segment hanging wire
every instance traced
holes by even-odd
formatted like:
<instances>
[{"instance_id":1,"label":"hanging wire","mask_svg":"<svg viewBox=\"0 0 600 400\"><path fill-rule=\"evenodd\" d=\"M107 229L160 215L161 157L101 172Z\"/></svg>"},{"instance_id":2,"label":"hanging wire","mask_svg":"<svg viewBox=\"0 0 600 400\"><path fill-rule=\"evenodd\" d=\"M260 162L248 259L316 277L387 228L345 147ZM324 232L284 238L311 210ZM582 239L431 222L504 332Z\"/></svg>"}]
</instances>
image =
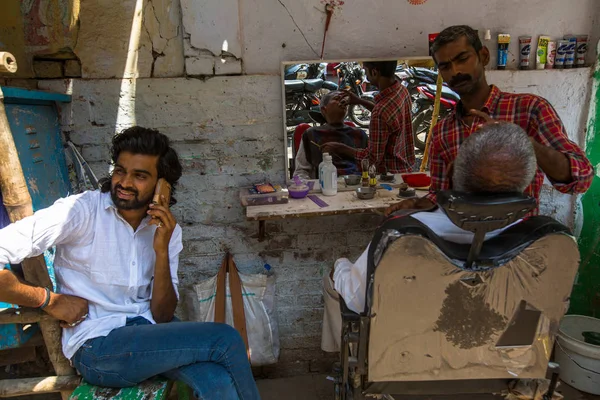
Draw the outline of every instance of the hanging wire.
<instances>
[{"instance_id":1,"label":"hanging wire","mask_svg":"<svg viewBox=\"0 0 600 400\"><path fill-rule=\"evenodd\" d=\"M70 149L72 155L71 160L73 162L78 182L78 191L82 192L86 190L95 190L100 187L99 182L96 176L89 165L77 149L75 145L69 140L66 144L67 148Z\"/></svg>"}]
</instances>

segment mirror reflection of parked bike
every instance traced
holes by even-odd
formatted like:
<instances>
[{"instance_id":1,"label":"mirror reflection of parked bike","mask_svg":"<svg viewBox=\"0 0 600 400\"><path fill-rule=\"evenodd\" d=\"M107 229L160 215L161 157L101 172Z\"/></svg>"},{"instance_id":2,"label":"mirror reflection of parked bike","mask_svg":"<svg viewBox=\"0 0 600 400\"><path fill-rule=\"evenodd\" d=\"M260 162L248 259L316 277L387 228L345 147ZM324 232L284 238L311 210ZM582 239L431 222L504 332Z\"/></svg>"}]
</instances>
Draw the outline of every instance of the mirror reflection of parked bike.
<instances>
[{"instance_id":1,"label":"mirror reflection of parked bike","mask_svg":"<svg viewBox=\"0 0 600 400\"><path fill-rule=\"evenodd\" d=\"M418 97L418 92L416 89L419 85L428 84L436 84L438 75L437 71L422 67L415 67L402 64L397 67L395 73L396 77L408 90L411 95L411 99L414 99Z\"/></svg>"},{"instance_id":2,"label":"mirror reflection of parked bike","mask_svg":"<svg viewBox=\"0 0 600 400\"><path fill-rule=\"evenodd\" d=\"M427 137L430 130L437 87L435 84L425 84L416 87L419 94L417 98L412 101L412 114L413 136L415 145L419 150L424 150ZM442 86L442 94L440 100L439 116L438 120L443 118L450 114L460 99L459 95L446 86Z\"/></svg>"},{"instance_id":3,"label":"mirror reflection of parked bike","mask_svg":"<svg viewBox=\"0 0 600 400\"><path fill-rule=\"evenodd\" d=\"M284 80L286 103L286 127L293 127L303 123L312 123L313 121L308 114L311 109L318 111L320 106L320 99L325 92L337 90L339 86L334 83L320 79L306 79L302 80Z\"/></svg>"},{"instance_id":4,"label":"mirror reflection of parked bike","mask_svg":"<svg viewBox=\"0 0 600 400\"><path fill-rule=\"evenodd\" d=\"M286 66L284 72L284 80L311 79L319 79L326 80L327 63L314 63L312 64L302 63L300 64L294 64Z\"/></svg>"},{"instance_id":5,"label":"mirror reflection of parked bike","mask_svg":"<svg viewBox=\"0 0 600 400\"><path fill-rule=\"evenodd\" d=\"M408 90L411 96L412 106L412 116L413 134L415 146L420 150L424 150L427 136L430 129L436 93L436 86L438 74L437 71L426 68L401 65L396 68L396 77ZM442 87L442 93L440 101L439 119L443 118L449 114L454 108L461 97L444 83Z\"/></svg>"},{"instance_id":6,"label":"mirror reflection of parked bike","mask_svg":"<svg viewBox=\"0 0 600 400\"><path fill-rule=\"evenodd\" d=\"M335 67L339 78L339 86L340 90L346 90L350 91L363 99L373 101L375 92L365 92L363 89L363 85L366 81L366 74L359 64L355 62L343 62ZM348 118L362 128L369 128L371 117L371 111L360 105L350 105L348 111Z\"/></svg>"}]
</instances>

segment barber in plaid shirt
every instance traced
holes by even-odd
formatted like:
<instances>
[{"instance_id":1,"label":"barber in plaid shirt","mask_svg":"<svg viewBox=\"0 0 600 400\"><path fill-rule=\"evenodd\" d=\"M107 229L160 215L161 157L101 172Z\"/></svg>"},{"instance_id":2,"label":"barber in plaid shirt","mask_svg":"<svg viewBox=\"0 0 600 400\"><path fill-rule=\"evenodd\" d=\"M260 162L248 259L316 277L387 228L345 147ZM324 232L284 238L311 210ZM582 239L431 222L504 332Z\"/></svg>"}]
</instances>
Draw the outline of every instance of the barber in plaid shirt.
<instances>
[{"instance_id":1,"label":"barber in plaid shirt","mask_svg":"<svg viewBox=\"0 0 600 400\"><path fill-rule=\"evenodd\" d=\"M455 111L436 125L433 131L431 150L431 176L432 180L429 194L419 199L410 199L389 207L388 213L401 209L414 208L429 208L435 204L437 191L451 189L451 168L461 143L483 124L504 121L512 122L522 127L528 134L534 146L538 167L535 177L524 193L536 198L538 202L545 174L556 189L563 193L583 193L590 187L594 173L592 166L582 150L568 138L564 127L554 108L543 98L529 94L514 94L502 92L495 86L487 84L484 68L489 62L489 50L483 46L475 30L467 26L452 26L441 32L432 45L432 53L445 82L462 97Z\"/></svg>"},{"instance_id":2,"label":"barber in plaid shirt","mask_svg":"<svg viewBox=\"0 0 600 400\"><path fill-rule=\"evenodd\" d=\"M372 111L369 132L369 142L367 147L363 149L355 149L339 143L329 143L320 150L341 156L355 158L359 164L364 159L369 159L369 165L376 165L378 173L398 173L411 172L415 163L415 157L412 130L411 102L408 90L396 80L395 73L397 61L382 61L380 62L367 62L363 64L369 82L378 87L380 91L375 97L375 103L362 99L350 92L345 92L349 104L361 105Z\"/></svg>"}]
</instances>

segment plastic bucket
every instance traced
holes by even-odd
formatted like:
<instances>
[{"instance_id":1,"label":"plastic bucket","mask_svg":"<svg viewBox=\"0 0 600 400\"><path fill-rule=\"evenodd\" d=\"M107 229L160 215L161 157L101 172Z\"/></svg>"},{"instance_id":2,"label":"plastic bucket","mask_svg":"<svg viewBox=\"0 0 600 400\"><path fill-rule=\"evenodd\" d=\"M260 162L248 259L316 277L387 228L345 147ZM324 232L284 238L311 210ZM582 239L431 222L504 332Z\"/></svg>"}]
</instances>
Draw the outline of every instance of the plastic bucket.
<instances>
[{"instance_id":1,"label":"plastic bucket","mask_svg":"<svg viewBox=\"0 0 600 400\"><path fill-rule=\"evenodd\" d=\"M596 395L600 395L600 346L585 342L583 332L600 332L600 320L590 317L575 315L569 315L564 317L561 323L555 347L555 360L560 366L560 378L567 384L581 391Z\"/></svg>"}]
</instances>

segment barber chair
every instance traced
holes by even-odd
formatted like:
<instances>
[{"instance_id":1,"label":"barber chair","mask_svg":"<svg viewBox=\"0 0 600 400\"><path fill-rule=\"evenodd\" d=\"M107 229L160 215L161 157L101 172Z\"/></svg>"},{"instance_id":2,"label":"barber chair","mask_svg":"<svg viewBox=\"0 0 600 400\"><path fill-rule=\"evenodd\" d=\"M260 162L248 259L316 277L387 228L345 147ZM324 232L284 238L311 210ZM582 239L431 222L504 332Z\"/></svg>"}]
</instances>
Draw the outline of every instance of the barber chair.
<instances>
[{"instance_id":1,"label":"barber chair","mask_svg":"<svg viewBox=\"0 0 600 400\"><path fill-rule=\"evenodd\" d=\"M519 194L509 195L477 196L451 192L440 192L437 197L439 205L454 224L475 234L472 244L457 244L443 240L407 213L390 218L379 227L372 241L368 258L366 306L362 314L353 313L341 300L342 336L340 377L336 380L336 397L342 399L387 398L434 399L438 396L452 394L467 398L480 398L482 393L497 393L507 389L508 384L517 379L542 379L552 376L546 398L551 399L558 377L558 365L549 362L560 320L567 310L572 286L579 262L578 247L568 228L546 216L525 217L537 205L534 199ZM485 234L506 227L502 233L486 241Z\"/></svg>"}]
</instances>

